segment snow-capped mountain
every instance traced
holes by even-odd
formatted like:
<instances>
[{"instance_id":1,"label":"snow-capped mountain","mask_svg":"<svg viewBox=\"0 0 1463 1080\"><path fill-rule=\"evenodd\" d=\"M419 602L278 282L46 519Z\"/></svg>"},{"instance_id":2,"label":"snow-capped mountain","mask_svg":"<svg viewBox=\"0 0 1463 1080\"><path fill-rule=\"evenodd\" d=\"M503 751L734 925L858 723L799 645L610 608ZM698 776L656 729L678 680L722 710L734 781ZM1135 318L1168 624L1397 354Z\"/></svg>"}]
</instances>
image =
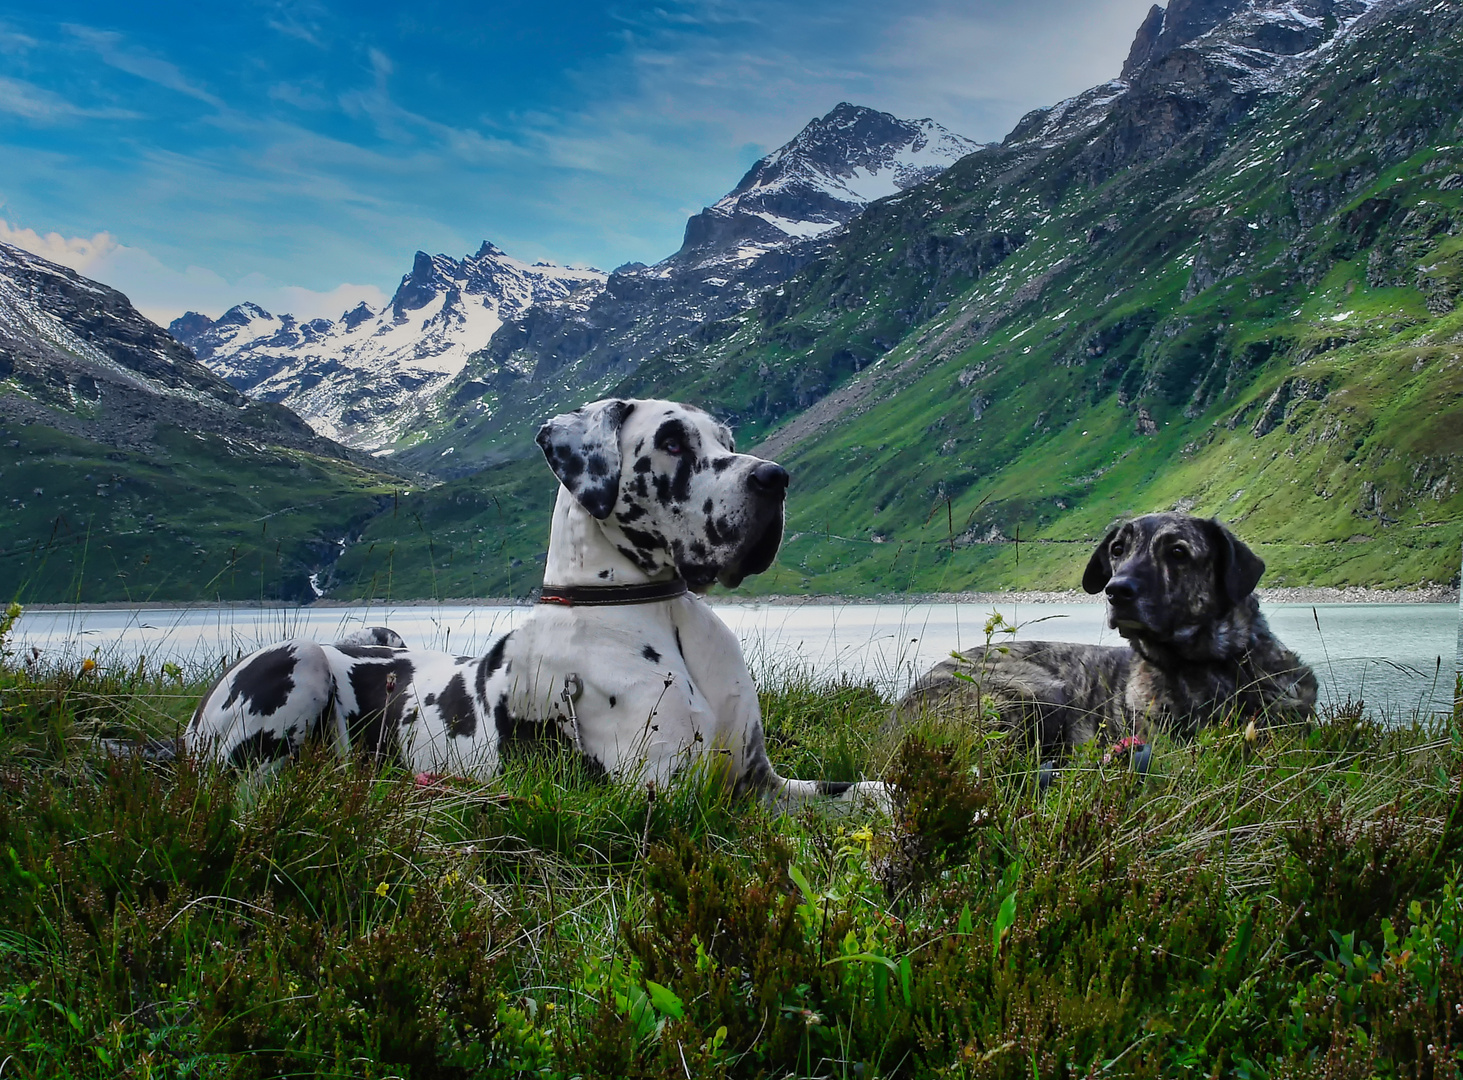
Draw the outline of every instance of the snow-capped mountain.
<instances>
[{"instance_id":1,"label":"snow-capped mountain","mask_svg":"<svg viewBox=\"0 0 1463 1080\"><path fill-rule=\"evenodd\" d=\"M843 103L807 124L792 140L756 163L727 195L688 220L681 249L652 266L635 263L618 268L597 292L581 291L567 300L536 304L508 323L453 382L444 396L440 425L515 423L595 394L689 331L744 309L810 261L873 201L926 181L980 146L930 120L905 120L869 108ZM412 455L425 468L441 468L443 447L435 446ZM457 469L471 466L459 456Z\"/></svg>"},{"instance_id":2,"label":"snow-capped mountain","mask_svg":"<svg viewBox=\"0 0 1463 1080\"><path fill-rule=\"evenodd\" d=\"M196 361L187 349L134 309L122 293L22 249L0 241L0 419L35 425L115 448L149 449L160 428L207 432L246 446L280 445L303 448L329 457L348 452L320 437L286 409L252 401Z\"/></svg>"},{"instance_id":3,"label":"snow-capped mountain","mask_svg":"<svg viewBox=\"0 0 1463 1080\"><path fill-rule=\"evenodd\" d=\"M661 265L663 275L670 264L715 259L736 263L750 261L768 249L827 234L852 219L870 202L909 188L932 177L981 145L951 132L930 119L903 120L886 113L842 102L826 115L810 122L794 139L756 163L729 194L688 221L681 251Z\"/></svg>"},{"instance_id":4,"label":"snow-capped mountain","mask_svg":"<svg viewBox=\"0 0 1463 1080\"><path fill-rule=\"evenodd\" d=\"M191 311L173 322L168 329L194 350L200 361L251 397L285 404L307 419L316 430L350 446L373 451L388 447L402 431L431 417L438 392L461 370L469 355L484 346L501 324L535 304L566 299L580 289L600 287L607 275L598 270L516 260L486 241L476 253L461 260L419 252L388 305L378 313L363 303L335 320L319 319L303 322L288 314L276 316L249 302L236 306L215 321Z\"/></svg>"}]
</instances>

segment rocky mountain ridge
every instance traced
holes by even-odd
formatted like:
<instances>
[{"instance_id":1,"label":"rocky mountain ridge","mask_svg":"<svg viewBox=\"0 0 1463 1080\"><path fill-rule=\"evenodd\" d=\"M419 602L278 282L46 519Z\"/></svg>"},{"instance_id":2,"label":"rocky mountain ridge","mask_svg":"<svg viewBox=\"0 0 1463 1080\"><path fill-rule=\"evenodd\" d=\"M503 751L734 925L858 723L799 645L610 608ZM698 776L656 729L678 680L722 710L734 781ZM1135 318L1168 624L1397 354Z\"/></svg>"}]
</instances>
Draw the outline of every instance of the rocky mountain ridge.
<instances>
[{"instance_id":1,"label":"rocky mountain ridge","mask_svg":"<svg viewBox=\"0 0 1463 1080\"><path fill-rule=\"evenodd\" d=\"M740 443L779 460L792 472L787 537L777 567L743 587L766 593L880 594L1072 587L1094 542L1116 517L1170 508L1223 517L1267 560L1266 584L1411 587L1456 581L1463 511L1463 122L1463 8L1436 0L1388 0L1373 4L1266 3L1170 5L1119 79L1025 118L1002 144L973 152L929 182L870 205L797 271L747 309L697 327L598 392L679 397L733 420ZM358 577L383 546L435 570L434 587L452 590L446 559L510 590L532 565L534 531L498 508L516 504L541 517L549 508L526 459L455 480L411 499L410 529L378 518L343 560Z\"/></svg>"},{"instance_id":2,"label":"rocky mountain ridge","mask_svg":"<svg viewBox=\"0 0 1463 1080\"><path fill-rule=\"evenodd\" d=\"M486 241L477 252L460 260L419 251L388 304L379 312L362 303L336 320L320 319L301 322L291 315L276 316L251 303L237 305L215 321L190 311L168 327L205 364L253 399L286 404L324 435L370 452L388 449L407 428L429 422L439 390L460 372L469 355L484 346L501 324L537 304L563 300L601 285L607 275L594 269L523 262Z\"/></svg>"},{"instance_id":3,"label":"rocky mountain ridge","mask_svg":"<svg viewBox=\"0 0 1463 1080\"><path fill-rule=\"evenodd\" d=\"M159 425L207 429L235 438L347 458L350 452L318 436L287 409L251 400L196 360L191 352L135 310L123 294L25 250L0 241L0 381L8 392L0 393L0 418L21 424L42 423L117 447L147 448Z\"/></svg>"},{"instance_id":4,"label":"rocky mountain ridge","mask_svg":"<svg viewBox=\"0 0 1463 1080\"><path fill-rule=\"evenodd\" d=\"M908 120L845 102L810 122L791 141L756 163L729 194L688 221L681 249L653 266L633 264L615 270L600 291L535 305L504 325L445 391L437 422L426 429L427 442L404 458L416 466L456 475L513 450L532 418L593 397L677 337L748 306L811 259L873 200L926 180L979 146L930 120Z\"/></svg>"},{"instance_id":5,"label":"rocky mountain ridge","mask_svg":"<svg viewBox=\"0 0 1463 1080\"><path fill-rule=\"evenodd\" d=\"M93 601L135 599L311 598L310 575L328 568L340 551L334 538L377 508L377 496L411 480L385 475L375 460L322 437L282 404L251 400L198 362L192 352L135 310L122 293L22 249L0 242L0 489L6 496L0 520L0 577L7 581L8 598Z\"/></svg>"}]
</instances>

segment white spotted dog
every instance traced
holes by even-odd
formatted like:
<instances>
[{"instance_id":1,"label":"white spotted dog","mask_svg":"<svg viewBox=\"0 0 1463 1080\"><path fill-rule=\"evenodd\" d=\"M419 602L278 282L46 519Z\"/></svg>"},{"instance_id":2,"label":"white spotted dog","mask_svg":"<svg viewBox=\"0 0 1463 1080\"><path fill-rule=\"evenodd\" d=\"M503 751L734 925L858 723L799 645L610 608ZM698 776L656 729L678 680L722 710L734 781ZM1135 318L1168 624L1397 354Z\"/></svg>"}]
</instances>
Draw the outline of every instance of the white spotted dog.
<instances>
[{"instance_id":1,"label":"white spotted dog","mask_svg":"<svg viewBox=\"0 0 1463 1080\"><path fill-rule=\"evenodd\" d=\"M514 742L564 740L615 779L662 784L697 762L716 771L740 793L755 794L782 808L813 802L888 804L884 784L805 781L777 776L766 755L757 692L735 636L700 596L715 580L730 588L771 565L781 541L788 472L774 462L735 452L730 430L699 409L668 401L611 399L548 420L536 438L560 483L539 606L523 626L498 638L483 657L464 657L399 647L399 639L328 645L294 639L260 650L236 664L200 703L184 737L191 746L235 766L286 759L311 737L325 738L343 753L357 748L421 772L487 777L498 772L505 747Z\"/></svg>"}]
</instances>

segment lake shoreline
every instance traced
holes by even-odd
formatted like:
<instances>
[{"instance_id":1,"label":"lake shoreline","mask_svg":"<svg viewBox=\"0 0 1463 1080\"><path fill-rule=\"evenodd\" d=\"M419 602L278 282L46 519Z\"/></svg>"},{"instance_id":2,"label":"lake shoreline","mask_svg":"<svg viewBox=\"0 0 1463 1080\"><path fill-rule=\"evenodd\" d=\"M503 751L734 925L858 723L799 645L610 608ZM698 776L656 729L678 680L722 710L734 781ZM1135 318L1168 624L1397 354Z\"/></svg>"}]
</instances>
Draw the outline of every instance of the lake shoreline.
<instances>
[{"instance_id":1,"label":"lake shoreline","mask_svg":"<svg viewBox=\"0 0 1463 1080\"><path fill-rule=\"evenodd\" d=\"M825 594L748 596L714 595L711 602L721 605L812 606L865 605L1101 603L1103 599L1078 590L1056 591L1022 591L1000 592L916 593L869 596L840 596ZM273 601L193 602L171 601L111 602L96 604L26 604L27 612L98 611L136 609L165 610L309 609L314 610L387 608L391 609L456 606L489 607L530 607L534 602L529 598L453 597L436 599L366 600L320 599L307 604ZM1270 603L1425 604L1459 603L1458 588L1438 585L1412 589L1375 589L1359 587L1286 587L1256 590L1262 601Z\"/></svg>"}]
</instances>

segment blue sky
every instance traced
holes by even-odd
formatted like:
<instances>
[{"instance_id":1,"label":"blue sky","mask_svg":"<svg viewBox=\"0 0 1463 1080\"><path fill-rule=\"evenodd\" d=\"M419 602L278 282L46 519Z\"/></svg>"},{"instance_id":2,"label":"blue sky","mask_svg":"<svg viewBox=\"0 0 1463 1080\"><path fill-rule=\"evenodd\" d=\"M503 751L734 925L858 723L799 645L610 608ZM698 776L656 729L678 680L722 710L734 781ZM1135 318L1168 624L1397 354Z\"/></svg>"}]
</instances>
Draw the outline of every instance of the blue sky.
<instances>
[{"instance_id":1,"label":"blue sky","mask_svg":"<svg viewBox=\"0 0 1463 1080\"><path fill-rule=\"evenodd\" d=\"M488 238L516 256L602 266L659 259L678 248L685 219L729 190L750 164L843 99L939 123L977 140L998 140L1025 112L1115 76L1150 0L904 0L745 0L665 0L624 4L499 2L336 3L331 0L259 0L237 3L0 0L0 235L126 291L146 314L163 322L190 307L214 315L247 298L274 310L333 317L360 299L381 303L420 249L461 256Z\"/></svg>"}]
</instances>

